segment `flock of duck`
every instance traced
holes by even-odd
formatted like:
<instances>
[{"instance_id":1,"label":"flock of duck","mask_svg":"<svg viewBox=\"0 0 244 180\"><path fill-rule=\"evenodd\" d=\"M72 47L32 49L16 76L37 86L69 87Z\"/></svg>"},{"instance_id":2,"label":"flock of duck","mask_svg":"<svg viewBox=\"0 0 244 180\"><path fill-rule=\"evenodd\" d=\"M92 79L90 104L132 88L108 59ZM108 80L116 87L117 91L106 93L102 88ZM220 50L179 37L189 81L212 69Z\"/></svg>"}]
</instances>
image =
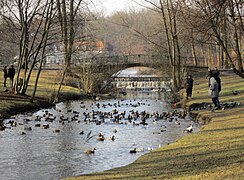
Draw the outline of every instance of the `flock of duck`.
<instances>
[{"instance_id":1,"label":"flock of duck","mask_svg":"<svg viewBox=\"0 0 244 180\"><path fill-rule=\"evenodd\" d=\"M146 126L156 124L160 121L166 121L171 122L177 125L181 125L181 120L185 119L187 115L187 112L182 110L176 110L168 112L154 112L150 113L145 110L141 111L136 110L136 108L143 105L146 110L148 105L149 107L151 103L146 100L141 100L139 103L136 99L128 101L116 100L115 99L114 103L101 103L101 101L95 101L89 105L85 104L84 102L80 102L79 110L75 110L71 108L67 110L63 110L58 108L57 106L50 110L43 110L39 115L35 114L28 113L22 122L18 122L18 118L15 116L11 117L5 125L5 128L14 128L18 126L23 126L22 130L21 135L26 135L27 131L31 131L36 128L49 129L51 127L50 124L55 121L62 125L69 123L78 123L92 124L98 126L107 123L122 125L141 126ZM106 140L115 141L116 137L117 129L113 129L114 136L109 137L105 137L102 132L92 135L92 131L86 132L86 130L82 130L78 135L83 135L88 143L90 139L94 138L98 141L104 141ZM129 153L134 153L144 151L144 148L134 148L129 151L128 149ZM94 154L97 148L87 149L89 150L84 151L85 154ZM131 110L127 111L119 111L119 108L123 106L131 107ZM153 132L153 134L159 134L165 131L167 127L165 125L161 125L162 129L158 132ZM185 132L190 133L193 131L193 126L191 125L183 131ZM62 131L59 129L52 129L53 133L59 133ZM31 127L29 123L30 121L34 122ZM148 148L149 151L153 150L153 148ZM108 111L106 110L111 109Z\"/></svg>"},{"instance_id":2,"label":"flock of duck","mask_svg":"<svg viewBox=\"0 0 244 180\"><path fill-rule=\"evenodd\" d=\"M200 104L195 104L194 107L191 107L190 110L191 111L208 110L210 110L212 113L214 110L214 106L210 105L212 104L206 103L202 103ZM222 110L234 108L240 106L241 104L240 102L232 101L230 102L222 102L220 103L221 109Z\"/></svg>"}]
</instances>

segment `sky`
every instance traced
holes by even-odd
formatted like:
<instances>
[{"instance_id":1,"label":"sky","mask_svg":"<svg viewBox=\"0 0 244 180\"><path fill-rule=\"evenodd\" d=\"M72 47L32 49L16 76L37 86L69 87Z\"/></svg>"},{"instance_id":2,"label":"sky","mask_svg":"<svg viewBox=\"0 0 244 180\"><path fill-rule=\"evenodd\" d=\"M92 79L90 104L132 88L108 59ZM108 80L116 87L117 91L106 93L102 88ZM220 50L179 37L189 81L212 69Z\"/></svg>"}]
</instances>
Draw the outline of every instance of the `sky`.
<instances>
[{"instance_id":1,"label":"sky","mask_svg":"<svg viewBox=\"0 0 244 180\"><path fill-rule=\"evenodd\" d=\"M104 15L110 15L115 12L118 11L125 10L129 10L131 8L136 9L141 8L143 8L131 0L97 0L97 4L96 8L98 11L102 11L106 14ZM142 2L142 0L136 0L138 3Z\"/></svg>"}]
</instances>

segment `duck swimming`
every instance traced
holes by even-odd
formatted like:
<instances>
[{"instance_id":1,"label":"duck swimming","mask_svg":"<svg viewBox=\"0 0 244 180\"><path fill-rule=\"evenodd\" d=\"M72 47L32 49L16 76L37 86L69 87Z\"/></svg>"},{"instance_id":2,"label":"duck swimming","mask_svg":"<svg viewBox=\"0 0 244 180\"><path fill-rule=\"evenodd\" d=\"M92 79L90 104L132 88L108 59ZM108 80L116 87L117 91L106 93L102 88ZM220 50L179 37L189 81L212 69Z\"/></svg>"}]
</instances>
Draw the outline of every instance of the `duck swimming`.
<instances>
[{"instance_id":1,"label":"duck swimming","mask_svg":"<svg viewBox=\"0 0 244 180\"><path fill-rule=\"evenodd\" d=\"M94 154L96 149L96 148L91 149L93 150L88 150L84 151L86 155L87 154Z\"/></svg>"}]
</instances>

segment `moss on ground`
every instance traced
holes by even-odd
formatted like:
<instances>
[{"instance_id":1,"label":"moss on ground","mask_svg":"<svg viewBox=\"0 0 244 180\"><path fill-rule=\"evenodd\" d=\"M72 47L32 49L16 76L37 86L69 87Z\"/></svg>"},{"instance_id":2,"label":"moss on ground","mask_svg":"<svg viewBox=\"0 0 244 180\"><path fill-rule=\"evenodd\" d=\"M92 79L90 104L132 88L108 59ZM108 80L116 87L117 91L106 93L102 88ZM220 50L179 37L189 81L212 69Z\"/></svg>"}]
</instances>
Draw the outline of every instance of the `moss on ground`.
<instances>
[{"instance_id":1,"label":"moss on ground","mask_svg":"<svg viewBox=\"0 0 244 180\"><path fill-rule=\"evenodd\" d=\"M222 75L222 91L220 97L220 102L229 102L234 101L241 102L241 105L236 107L223 110L218 110L214 112L210 112L209 110L201 110L193 112L197 114L197 118L201 119L201 121L210 121L207 124L202 126L199 132L190 134L179 139L173 143L155 150L141 157L132 164L122 167L98 173L88 174L77 177L67 178L71 180L76 179L141 179L213 179L244 179L244 80L233 74L228 74L226 75ZM193 98L187 102L187 106L204 102L211 103L211 99L207 95L208 87L206 79L195 79L194 86ZM238 90L241 92L237 95L233 95L231 90Z\"/></svg>"}]
</instances>

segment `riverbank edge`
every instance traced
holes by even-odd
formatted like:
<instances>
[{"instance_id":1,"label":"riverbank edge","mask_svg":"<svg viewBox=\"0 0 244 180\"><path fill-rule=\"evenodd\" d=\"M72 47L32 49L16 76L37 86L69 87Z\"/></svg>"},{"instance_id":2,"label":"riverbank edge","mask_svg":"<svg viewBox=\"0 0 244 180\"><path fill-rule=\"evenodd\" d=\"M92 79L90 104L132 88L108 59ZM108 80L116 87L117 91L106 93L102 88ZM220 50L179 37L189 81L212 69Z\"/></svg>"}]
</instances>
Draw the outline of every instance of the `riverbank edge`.
<instances>
[{"instance_id":1,"label":"riverbank edge","mask_svg":"<svg viewBox=\"0 0 244 180\"><path fill-rule=\"evenodd\" d=\"M227 167L225 166L221 168L214 164L212 169L213 175L207 171L205 175L204 172L205 166L203 169L202 176L200 172L200 174L188 174L185 172L177 172L177 170L172 170L175 172L171 174L163 174L169 170L164 170L160 169L158 170L152 171L151 167L140 170L149 161L151 164L147 166L153 166L157 167L158 159L156 158L157 154L165 154L164 150L168 152L175 149L181 148L179 142L186 138L192 140L194 143L194 137L198 134L204 134L207 132L203 132L207 126L213 124L213 119L225 119L226 114L218 115L218 117L208 112L207 114L197 110L194 110L189 112L195 121L199 123L202 127L198 132L187 135L178 139L172 143L157 149L157 150L150 152L141 156L134 162L128 165L100 172L88 174L85 174L73 177L65 178L66 180L89 179L87 180L118 179L179 179L202 179L203 177L206 179L242 179L244 176L244 167L243 169L244 161L240 160L241 161L234 162ZM184 108L193 109L201 103L194 103L190 100L186 101L188 102L178 103ZM243 109L243 105L237 109L241 109L239 113L234 115L236 116L241 115ZM177 168L177 164L168 164L173 169ZM201 154L200 150L193 154ZM191 166L186 163L182 166ZM226 169L227 173L223 173ZM242 115L240 119L244 118ZM164 164L163 159L161 163ZM238 154L237 156L243 157ZM197 157L193 157L194 160ZM236 128L241 128L240 126ZM228 148L228 145L225 146ZM171 175L173 174L177 176ZM237 118L234 119L237 120Z\"/></svg>"},{"instance_id":2,"label":"riverbank edge","mask_svg":"<svg viewBox=\"0 0 244 180\"><path fill-rule=\"evenodd\" d=\"M87 94L79 93L81 94L73 93L61 93L59 99L59 101L55 103L50 102L50 100L42 97L36 97L34 101L35 102L29 102L30 98L26 97L28 96L23 96L28 102L27 104L23 105L15 105L11 106L8 110L2 111L0 113L0 122L4 120L5 119L9 118L14 115L21 113L38 111L39 110L44 108L48 108L54 106L55 106L56 103L68 101L77 100L86 100L91 99L95 100L96 98L101 99L112 98L114 97L109 94Z\"/></svg>"}]
</instances>

